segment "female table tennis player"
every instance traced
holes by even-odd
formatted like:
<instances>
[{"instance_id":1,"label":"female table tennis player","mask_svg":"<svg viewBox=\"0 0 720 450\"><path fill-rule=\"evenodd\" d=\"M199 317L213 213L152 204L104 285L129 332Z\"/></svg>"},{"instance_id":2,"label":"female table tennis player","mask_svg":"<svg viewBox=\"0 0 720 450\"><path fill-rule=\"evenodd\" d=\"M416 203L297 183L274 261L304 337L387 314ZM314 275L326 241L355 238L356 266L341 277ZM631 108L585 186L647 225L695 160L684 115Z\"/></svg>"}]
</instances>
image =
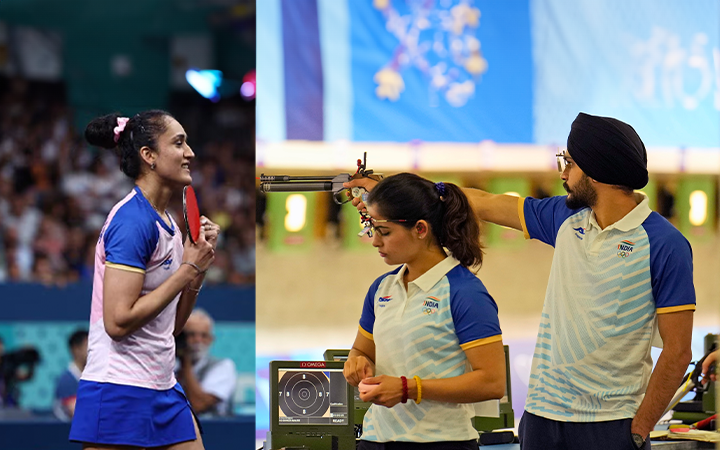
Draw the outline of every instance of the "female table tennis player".
<instances>
[{"instance_id":1,"label":"female table tennis player","mask_svg":"<svg viewBox=\"0 0 720 450\"><path fill-rule=\"evenodd\" d=\"M496 305L481 282L468 268L482 263L482 251L478 240L479 226L464 194L453 184L434 183L413 174L403 173L383 179L370 193L367 204L374 230L373 245L387 264L402 264L399 268L378 278L369 289L361 314L359 331L344 367L344 374L349 383L359 387L361 400L374 402L365 416L359 449L421 448L426 449L477 449L478 434L471 422L475 410L468 403L501 398L505 389L505 361Z\"/></svg>"},{"instance_id":2,"label":"female table tennis player","mask_svg":"<svg viewBox=\"0 0 720 450\"><path fill-rule=\"evenodd\" d=\"M136 182L133 190L112 208L101 231L96 248L87 363L80 380L75 413L69 440L83 442L83 449L143 448L156 447L171 450L194 450L203 448L198 426L184 393L174 377L175 349L174 338L182 329L193 308L207 269L213 262L219 227L206 218L200 218L203 225L196 244L186 238L184 246L178 225L166 211L171 195L192 182L189 165L194 156L182 126L167 112L152 109L127 118L113 114L95 118L87 127L84 135L90 144L115 150L120 157L121 170Z\"/></svg>"}]
</instances>

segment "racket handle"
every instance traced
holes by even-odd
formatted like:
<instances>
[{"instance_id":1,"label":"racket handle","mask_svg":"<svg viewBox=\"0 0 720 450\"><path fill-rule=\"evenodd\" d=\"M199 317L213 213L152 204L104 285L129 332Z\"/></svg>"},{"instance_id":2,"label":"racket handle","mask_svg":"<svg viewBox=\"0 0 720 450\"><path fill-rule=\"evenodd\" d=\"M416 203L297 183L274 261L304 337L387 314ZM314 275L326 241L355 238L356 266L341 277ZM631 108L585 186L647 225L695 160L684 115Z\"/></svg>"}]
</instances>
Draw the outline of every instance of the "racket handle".
<instances>
[{"instance_id":1,"label":"racket handle","mask_svg":"<svg viewBox=\"0 0 720 450\"><path fill-rule=\"evenodd\" d=\"M261 183L261 192L300 192L323 191L329 192L333 191L333 183L330 181L326 181L322 182L273 182Z\"/></svg>"}]
</instances>

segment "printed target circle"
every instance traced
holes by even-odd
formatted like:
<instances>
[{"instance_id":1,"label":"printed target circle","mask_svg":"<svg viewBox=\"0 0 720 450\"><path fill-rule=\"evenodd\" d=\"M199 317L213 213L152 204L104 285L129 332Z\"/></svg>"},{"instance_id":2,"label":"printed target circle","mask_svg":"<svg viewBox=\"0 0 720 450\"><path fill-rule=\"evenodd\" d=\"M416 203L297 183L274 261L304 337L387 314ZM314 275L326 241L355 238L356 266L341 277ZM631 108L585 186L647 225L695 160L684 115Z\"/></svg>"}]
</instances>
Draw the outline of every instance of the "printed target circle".
<instances>
[{"instance_id":1,"label":"printed target circle","mask_svg":"<svg viewBox=\"0 0 720 450\"><path fill-rule=\"evenodd\" d=\"M329 379L321 372L288 372L283 375L278 384L279 389L281 393L279 405L284 414L289 417L322 417L327 411L330 405L329 390Z\"/></svg>"}]
</instances>

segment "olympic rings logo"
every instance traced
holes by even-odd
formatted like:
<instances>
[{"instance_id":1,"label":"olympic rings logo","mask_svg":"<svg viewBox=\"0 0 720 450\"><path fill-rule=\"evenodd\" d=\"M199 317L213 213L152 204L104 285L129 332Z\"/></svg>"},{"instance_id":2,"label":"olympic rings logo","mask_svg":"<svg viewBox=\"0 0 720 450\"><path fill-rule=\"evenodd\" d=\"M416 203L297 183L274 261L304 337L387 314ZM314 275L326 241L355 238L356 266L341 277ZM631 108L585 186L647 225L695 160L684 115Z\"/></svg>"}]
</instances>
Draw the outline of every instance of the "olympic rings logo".
<instances>
[{"instance_id":1,"label":"olympic rings logo","mask_svg":"<svg viewBox=\"0 0 720 450\"><path fill-rule=\"evenodd\" d=\"M423 313L427 315L430 315L436 312L437 310L433 308L428 307L424 307L422 310Z\"/></svg>"},{"instance_id":2,"label":"olympic rings logo","mask_svg":"<svg viewBox=\"0 0 720 450\"><path fill-rule=\"evenodd\" d=\"M618 257L622 258L626 258L632 254L632 252L620 251L617 254Z\"/></svg>"}]
</instances>

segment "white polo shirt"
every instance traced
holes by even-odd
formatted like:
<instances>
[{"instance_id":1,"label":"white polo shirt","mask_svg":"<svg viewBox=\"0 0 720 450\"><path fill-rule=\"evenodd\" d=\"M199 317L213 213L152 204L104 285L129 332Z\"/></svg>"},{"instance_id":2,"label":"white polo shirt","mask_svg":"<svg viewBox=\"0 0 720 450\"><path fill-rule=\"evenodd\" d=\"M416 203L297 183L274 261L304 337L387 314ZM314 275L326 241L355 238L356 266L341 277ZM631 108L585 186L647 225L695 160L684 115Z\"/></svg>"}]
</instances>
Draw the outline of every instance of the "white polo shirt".
<instances>
[{"instance_id":1,"label":"white polo shirt","mask_svg":"<svg viewBox=\"0 0 720 450\"><path fill-rule=\"evenodd\" d=\"M403 376L410 378L416 374L422 379L435 379L455 377L470 371L470 366L464 353L465 349L502 340L497 313L497 306L480 280L471 272L452 257L448 257L409 284L406 292L403 282L405 265L378 278L370 288L366 297L360 321L360 332L375 343L376 375ZM362 439L377 442L400 441L419 442L456 441L478 439L478 434L470 422L475 413L472 404L447 403L423 399L419 405L411 400L404 404L400 403L390 408L372 404L364 419Z\"/></svg>"},{"instance_id":2,"label":"white polo shirt","mask_svg":"<svg viewBox=\"0 0 720 450\"><path fill-rule=\"evenodd\" d=\"M588 422L613 420L634 417L645 393L652 370L651 345L653 335L657 333L657 314L696 309L692 271L692 256L690 244L678 230L659 214L649 209L647 197L637 194L638 205L622 219L604 229L600 228L591 209L570 210L566 205L564 196L540 200L529 198L519 200L519 213L526 238L537 239L555 247L553 259L533 361L526 405L526 411L539 416L564 422Z\"/></svg>"}]
</instances>

